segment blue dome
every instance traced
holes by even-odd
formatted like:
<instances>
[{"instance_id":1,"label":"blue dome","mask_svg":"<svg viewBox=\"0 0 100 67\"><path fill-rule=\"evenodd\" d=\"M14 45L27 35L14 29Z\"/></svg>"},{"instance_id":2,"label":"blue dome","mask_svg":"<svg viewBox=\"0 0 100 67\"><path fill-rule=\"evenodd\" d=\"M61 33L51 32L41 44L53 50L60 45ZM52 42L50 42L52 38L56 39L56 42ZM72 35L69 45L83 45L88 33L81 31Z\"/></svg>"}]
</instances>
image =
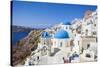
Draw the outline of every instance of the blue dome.
<instances>
[{"instance_id":1,"label":"blue dome","mask_svg":"<svg viewBox=\"0 0 100 67\"><path fill-rule=\"evenodd\" d=\"M62 39L65 38L69 38L68 32L67 32L64 30L59 30L59 31L55 33L54 38Z\"/></svg>"},{"instance_id":2,"label":"blue dome","mask_svg":"<svg viewBox=\"0 0 100 67\"><path fill-rule=\"evenodd\" d=\"M71 23L69 22L63 22L63 25L71 25Z\"/></svg>"},{"instance_id":3,"label":"blue dome","mask_svg":"<svg viewBox=\"0 0 100 67\"><path fill-rule=\"evenodd\" d=\"M46 38L50 37L49 33L47 32L42 32L41 36L42 38Z\"/></svg>"}]
</instances>

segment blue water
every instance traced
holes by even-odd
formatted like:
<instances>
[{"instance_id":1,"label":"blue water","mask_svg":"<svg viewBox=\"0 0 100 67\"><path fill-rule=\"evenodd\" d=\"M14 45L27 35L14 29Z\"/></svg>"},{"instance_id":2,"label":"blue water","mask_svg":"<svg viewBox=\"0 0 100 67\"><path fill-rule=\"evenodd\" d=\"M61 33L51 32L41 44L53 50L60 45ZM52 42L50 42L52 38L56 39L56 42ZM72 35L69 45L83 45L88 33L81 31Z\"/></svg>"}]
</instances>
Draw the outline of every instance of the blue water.
<instances>
[{"instance_id":1,"label":"blue water","mask_svg":"<svg viewBox=\"0 0 100 67\"><path fill-rule=\"evenodd\" d=\"M17 41L21 40L22 39L28 35L28 32L12 32L12 44L15 45Z\"/></svg>"}]
</instances>

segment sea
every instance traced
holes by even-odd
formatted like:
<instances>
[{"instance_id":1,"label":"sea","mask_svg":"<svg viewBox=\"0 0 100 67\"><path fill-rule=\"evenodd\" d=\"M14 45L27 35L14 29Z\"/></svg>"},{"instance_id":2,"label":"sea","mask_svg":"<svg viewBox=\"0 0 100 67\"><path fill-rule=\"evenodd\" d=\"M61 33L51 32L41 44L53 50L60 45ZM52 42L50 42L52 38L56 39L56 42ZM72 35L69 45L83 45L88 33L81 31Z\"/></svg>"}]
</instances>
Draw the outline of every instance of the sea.
<instances>
[{"instance_id":1,"label":"sea","mask_svg":"<svg viewBox=\"0 0 100 67\"><path fill-rule=\"evenodd\" d=\"M24 38L28 35L29 32L12 32L12 44L15 45L17 41L18 41Z\"/></svg>"}]
</instances>

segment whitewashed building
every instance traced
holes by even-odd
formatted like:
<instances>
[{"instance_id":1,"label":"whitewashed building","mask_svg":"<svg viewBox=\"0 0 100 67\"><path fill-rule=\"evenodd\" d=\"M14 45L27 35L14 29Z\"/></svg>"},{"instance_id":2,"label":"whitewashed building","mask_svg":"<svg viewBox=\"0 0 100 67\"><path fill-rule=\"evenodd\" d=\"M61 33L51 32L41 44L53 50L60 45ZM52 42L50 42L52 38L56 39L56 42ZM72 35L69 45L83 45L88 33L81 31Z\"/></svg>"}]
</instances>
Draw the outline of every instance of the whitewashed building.
<instances>
[{"instance_id":1,"label":"whitewashed building","mask_svg":"<svg viewBox=\"0 0 100 67\"><path fill-rule=\"evenodd\" d=\"M52 38L53 46L51 47L56 48L67 47L68 46L68 42L69 36L68 32L66 32L66 31L62 29L58 31L54 34L53 40Z\"/></svg>"}]
</instances>

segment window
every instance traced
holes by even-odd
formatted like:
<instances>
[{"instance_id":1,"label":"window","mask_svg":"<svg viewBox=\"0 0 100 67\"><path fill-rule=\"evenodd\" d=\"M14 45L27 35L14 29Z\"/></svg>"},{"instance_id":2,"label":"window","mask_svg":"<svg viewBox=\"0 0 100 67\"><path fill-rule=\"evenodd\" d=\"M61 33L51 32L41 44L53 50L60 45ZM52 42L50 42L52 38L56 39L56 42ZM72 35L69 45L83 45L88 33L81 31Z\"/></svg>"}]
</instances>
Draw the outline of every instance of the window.
<instances>
[{"instance_id":1,"label":"window","mask_svg":"<svg viewBox=\"0 0 100 67\"><path fill-rule=\"evenodd\" d=\"M62 41L60 44L60 47L62 47Z\"/></svg>"},{"instance_id":2,"label":"window","mask_svg":"<svg viewBox=\"0 0 100 67\"><path fill-rule=\"evenodd\" d=\"M94 32L93 31L93 35L96 35L98 33Z\"/></svg>"},{"instance_id":3,"label":"window","mask_svg":"<svg viewBox=\"0 0 100 67\"><path fill-rule=\"evenodd\" d=\"M66 28L67 29L68 29L67 25Z\"/></svg>"},{"instance_id":4,"label":"window","mask_svg":"<svg viewBox=\"0 0 100 67\"><path fill-rule=\"evenodd\" d=\"M96 27L96 24L93 25Z\"/></svg>"},{"instance_id":5,"label":"window","mask_svg":"<svg viewBox=\"0 0 100 67\"><path fill-rule=\"evenodd\" d=\"M86 28L86 37L88 34L88 30Z\"/></svg>"},{"instance_id":6,"label":"window","mask_svg":"<svg viewBox=\"0 0 100 67\"><path fill-rule=\"evenodd\" d=\"M90 46L90 44L87 44L87 50Z\"/></svg>"}]
</instances>

